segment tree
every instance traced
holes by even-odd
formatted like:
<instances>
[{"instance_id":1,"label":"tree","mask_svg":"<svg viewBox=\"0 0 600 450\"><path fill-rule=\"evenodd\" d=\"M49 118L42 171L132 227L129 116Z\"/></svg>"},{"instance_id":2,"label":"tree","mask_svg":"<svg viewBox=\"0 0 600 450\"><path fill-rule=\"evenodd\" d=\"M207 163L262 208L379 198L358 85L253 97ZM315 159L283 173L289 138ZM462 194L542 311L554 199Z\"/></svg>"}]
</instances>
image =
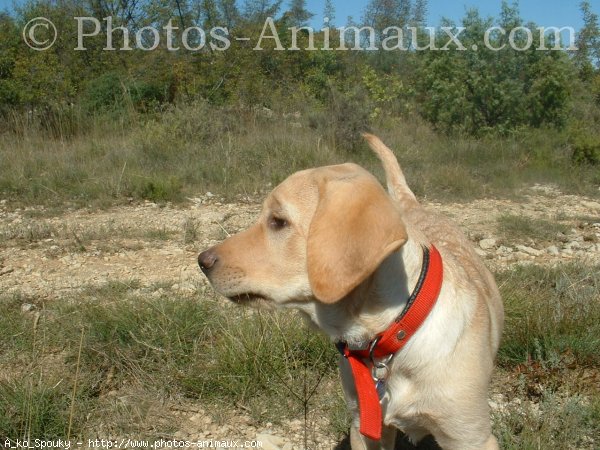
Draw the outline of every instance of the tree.
<instances>
[{"instance_id":1,"label":"tree","mask_svg":"<svg viewBox=\"0 0 600 450\"><path fill-rule=\"evenodd\" d=\"M399 14L398 18L399 22L396 26L405 26L410 23L412 4L412 0L399 0L399 4L398 9Z\"/></svg>"},{"instance_id":2,"label":"tree","mask_svg":"<svg viewBox=\"0 0 600 450\"><path fill-rule=\"evenodd\" d=\"M580 77L585 80L591 79L595 68L599 68L600 64L600 31L598 19L598 15L592 12L589 1L583 1L580 6L583 17L584 24L577 37L576 45L578 49L575 55L575 63L579 71Z\"/></svg>"},{"instance_id":3,"label":"tree","mask_svg":"<svg viewBox=\"0 0 600 450\"><path fill-rule=\"evenodd\" d=\"M127 26L139 26L140 19L144 16L144 8L148 2L141 0L89 0L89 5L91 8L95 17L103 17L112 16L117 21Z\"/></svg>"},{"instance_id":4,"label":"tree","mask_svg":"<svg viewBox=\"0 0 600 450\"><path fill-rule=\"evenodd\" d=\"M20 43L18 29L14 21L8 14L0 13L0 41L2 44L0 47L0 115L6 107L11 107L17 104L18 100L18 93L13 78L13 73L16 61L17 53L17 49Z\"/></svg>"},{"instance_id":5,"label":"tree","mask_svg":"<svg viewBox=\"0 0 600 450\"><path fill-rule=\"evenodd\" d=\"M404 27L410 24L411 20L411 16L412 0L371 0L367 6L364 13L363 20L364 25L374 28L377 38L381 41L384 37L383 31L389 27Z\"/></svg>"},{"instance_id":6,"label":"tree","mask_svg":"<svg viewBox=\"0 0 600 450\"><path fill-rule=\"evenodd\" d=\"M223 20L223 25L229 29L233 28L239 23L240 13L236 4L236 0L220 0L218 3L219 12Z\"/></svg>"},{"instance_id":7,"label":"tree","mask_svg":"<svg viewBox=\"0 0 600 450\"><path fill-rule=\"evenodd\" d=\"M307 25L307 21L315 15L306 9L306 0L291 0L290 5L290 9L288 13L293 26L302 27Z\"/></svg>"},{"instance_id":8,"label":"tree","mask_svg":"<svg viewBox=\"0 0 600 450\"><path fill-rule=\"evenodd\" d=\"M201 0L200 4L200 8L199 15L203 28L207 30L217 26L221 25L219 12L217 4L215 0Z\"/></svg>"},{"instance_id":9,"label":"tree","mask_svg":"<svg viewBox=\"0 0 600 450\"><path fill-rule=\"evenodd\" d=\"M426 20L428 9L428 4L427 0L416 0L413 9L412 17L412 21L415 25L420 26L425 26Z\"/></svg>"},{"instance_id":10,"label":"tree","mask_svg":"<svg viewBox=\"0 0 600 450\"><path fill-rule=\"evenodd\" d=\"M560 128L565 124L571 92L570 82L572 78L569 59L563 52L547 52L537 51L534 46L525 51L514 51L508 46L502 50L496 51L481 47L478 51L462 51L452 47L447 51L437 51L419 52L418 56L423 60L416 77L419 95L418 101L422 114L439 129L477 135L490 131L505 133L523 126L537 127L550 126ZM461 35L461 42L467 49L482 42L486 32L492 25L491 19L482 19L477 10L470 10L462 21L466 31ZM510 7L504 2L499 25L508 28L524 26L516 7ZM504 43L505 35L489 36L492 48L500 48ZM435 45L439 48L446 42L442 37ZM533 40L539 42L540 36L534 34ZM535 25L529 23L527 28L536 29Z\"/></svg>"},{"instance_id":11,"label":"tree","mask_svg":"<svg viewBox=\"0 0 600 450\"><path fill-rule=\"evenodd\" d=\"M408 0L371 0L367 6L364 13L363 21L365 25L372 27L380 34L384 29L390 26L403 26L404 24L400 21L403 11Z\"/></svg>"},{"instance_id":12,"label":"tree","mask_svg":"<svg viewBox=\"0 0 600 450\"><path fill-rule=\"evenodd\" d=\"M329 20L329 25L330 27L334 27L335 15L335 8L333 4L332 0L326 0L325 3L323 13L323 18L327 17Z\"/></svg>"},{"instance_id":13,"label":"tree","mask_svg":"<svg viewBox=\"0 0 600 450\"><path fill-rule=\"evenodd\" d=\"M183 28L188 27L198 19L199 8L201 8L200 1L191 6L191 0L146 0L143 5L143 16L145 24L160 27L170 19L172 19L174 25ZM123 24L122 20L116 21L119 25ZM100 0L89 0L98 3Z\"/></svg>"},{"instance_id":14,"label":"tree","mask_svg":"<svg viewBox=\"0 0 600 450\"><path fill-rule=\"evenodd\" d=\"M268 0L246 0L244 4L244 18L251 23L262 25L267 17L274 17L278 12L281 5L281 0L274 1Z\"/></svg>"}]
</instances>

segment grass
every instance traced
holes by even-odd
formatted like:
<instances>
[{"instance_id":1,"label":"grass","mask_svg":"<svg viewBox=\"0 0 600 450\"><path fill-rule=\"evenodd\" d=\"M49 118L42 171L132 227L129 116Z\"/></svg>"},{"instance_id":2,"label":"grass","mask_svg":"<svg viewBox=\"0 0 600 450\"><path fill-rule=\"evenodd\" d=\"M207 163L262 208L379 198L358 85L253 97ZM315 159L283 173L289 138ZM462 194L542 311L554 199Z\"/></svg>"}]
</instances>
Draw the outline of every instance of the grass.
<instances>
[{"instance_id":1,"label":"grass","mask_svg":"<svg viewBox=\"0 0 600 450\"><path fill-rule=\"evenodd\" d=\"M123 424L109 422L123 415L120 411L106 409L107 393L136 387L145 394L128 412L144 424L149 414L139 405L156 398L187 398L202 404L216 405L226 403L229 410L234 405L250 413L254 419L263 422L273 422L331 411L333 427L344 428L339 422L347 419L339 413L342 400L336 377L336 351L324 337L309 331L295 314L257 312L237 307L224 307L213 298L200 298L196 301L164 295L155 299L140 291L140 285L134 282L130 284L110 283L99 288L87 288L79 295L58 300L49 305L37 303L39 320L20 313L20 303L36 301L18 297L0 297L0 349L0 367L13 369L5 373L0 388L0 436L22 437L26 436L65 437L68 414L82 328L84 332L73 431L73 436L82 436L103 423L115 432L123 432ZM336 386L336 395L324 395L323 390ZM129 429L144 429L130 420ZM51 371L46 367L54 359Z\"/></svg>"},{"instance_id":2,"label":"grass","mask_svg":"<svg viewBox=\"0 0 600 450\"><path fill-rule=\"evenodd\" d=\"M595 450L600 439L600 433L597 426L600 416L600 399L596 397L590 400L575 396L565 398L552 394L546 394L535 403L524 403L514 402L508 405L505 410L494 415L495 430L502 450L535 449L548 449L552 448L590 450Z\"/></svg>"},{"instance_id":3,"label":"grass","mask_svg":"<svg viewBox=\"0 0 600 450\"><path fill-rule=\"evenodd\" d=\"M120 239L142 239L146 241L166 241L172 239L178 234L179 230L171 229L164 227L129 227L109 222L105 224L96 224L86 227L75 227L63 224L57 225L44 219L26 219L16 224L10 223L0 224L0 245L8 245L16 243L18 245L31 245L47 239L66 241L70 242L69 249L79 251L83 251L94 242L105 242ZM186 221L182 230L186 244L189 232L189 225Z\"/></svg>"},{"instance_id":4,"label":"grass","mask_svg":"<svg viewBox=\"0 0 600 450\"><path fill-rule=\"evenodd\" d=\"M275 422L306 416L340 437L347 430L348 422L338 380L335 349L325 337L307 328L296 314L252 310L222 303L206 293L190 300L172 294L148 295L159 286L145 287L134 281L127 283L112 282L49 302L18 296L0 296L0 436L63 438L72 420L71 436L83 437L100 428L116 435L135 432L137 437L157 437L176 430L176 418L159 420L153 416L159 402L169 399L185 399L196 404L209 405L215 416L234 407L246 411L256 423ZM600 395L579 373L598 375L600 348L600 268L569 264L550 268L527 266L497 274L506 307L506 328L499 356L501 375L497 390L507 401L494 414L494 427L504 449L597 448L600 438L596 425L600 416ZM21 313L22 302L36 304L34 313ZM72 398L78 360L80 365L74 402ZM127 403L113 401L114 395L132 398ZM78 354L83 329L83 343L80 360Z\"/></svg>"},{"instance_id":5,"label":"grass","mask_svg":"<svg viewBox=\"0 0 600 450\"><path fill-rule=\"evenodd\" d=\"M551 268L536 266L520 266L515 269L499 273L497 277L507 311L504 340L499 357L500 361L505 364L525 363L532 360L540 362L548 367L556 367L568 362L584 365L600 366L600 266L589 267L578 264L564 264Z\"/></svg>"},{"instance_id":6,"label":"grass","mask_svg":"<svg viewBox=\"0 0 600 450\"><path fill-rule=\"evenodd\" d=\"M325 127L312 128L309 110L292 124L282 113L267 117L258 110L218 108L201 103L175 107L156 115L133 115L124 121L99 117L85 117L90 123L87 131L67 139L50 138L39 131L17 135L5 134L0 137L0 194L14 205L45 205L51 209L58 205L105 206L143 199L159 202L182 202L208 190L226 198L252 195L280 182L293 172L305 168L348 161L358 162L381 175L379 164L364 145L353 151L331 145ZM511 194L520 187L536 182L555 184L568 192L596 195L600 179L596 167L583 165L573 165L570 159L566 137L558 131L525 131L506 138L490 137L481 139L440 136L416 118L406 119L381 119L375 129L396 152L414 190L423 198L461 200ZM331 128L344 125L332 122Z\"/></svg>"},{"instance_id":7,"label":"grass","mask_svg":"<svg viewBox=\"0 0 600 450\"><path fill-rule=\"evenodd\" d=\"M66 140L53 140L36 134L19 137L4 135L0 139L0 192L17 203L54 205L66 203L104 205L127 202L131 199L146 199L159 202L182 202L187 197L210 191L229 197L239 194L252 194L265 188L267 183L278 183L292 171L312 165L321 165L334 160L335 156L326 146L318 146L318 136L306 129L294 129L293 133L281 124L276 124L251 111L216 111L207 105L197 104L182 108L174 108L156 117L146 116L127 128L108 130L105 124L92 129L91 133Z\"/></svg>"},{"instance_id":8,"label":"grass","mask_svg":"<svg viewBox=\"0 0 600 450\"><path fill-rule=\"evenodd\" d=\"M186 244L190 244L195 243L198 238L198 232L199 224L197 220L190 216L185 219L183 226L183 242Z\"/></svg>"},{"instance_id":9,"label":"grass","mask_svg":"<svg viewBox=\"0 0 600 450\"><path fill-rule=\"evenodd\" d=\"M531 218L518 215L508 214L503 214L497 218L497 227L500 234L503 238L510 242L531 240L537 242L556 242L559 234L565 234L570 230L571 226L561 223L557 220L550 220L538 218Z\"/></svg>"},{"instance_id":10,"label":"grass","mask_svg":"<svg viewBox=\"0 0 600 450\"><path fill-rule=\"evenodd\" d=\"M567 192L597 196L597 191L589 187L598 186L600 173L596 168L589 166L573 166L569 160L568 142L566 136L554 130L527 130L508 137L490 136L478 139L454 136L447 137L434 133L427 124L415 120L383 122L379 125L376 131L395 152L406 174L408 182L419 197L437 200L467 201L472 199L502 196L514 196L522 187L537 183L556 185Z\"/></svg>"},{"instance_id":11,"label":"grass","mask_svg":"<svg viewBox=\"0 0 600 450\"><path fill-rule=\"evenodd\" d=\"M68 413L70 402L67 390L57 387L55 383L47 379L42 382L36 382L35 377L25 377L0 382L0 428L4 440L7 436L25 438L50 439L63 437L67 436L69 417ZM79 409L84 404L79 403Z\"/></svg>"}]
</instances>

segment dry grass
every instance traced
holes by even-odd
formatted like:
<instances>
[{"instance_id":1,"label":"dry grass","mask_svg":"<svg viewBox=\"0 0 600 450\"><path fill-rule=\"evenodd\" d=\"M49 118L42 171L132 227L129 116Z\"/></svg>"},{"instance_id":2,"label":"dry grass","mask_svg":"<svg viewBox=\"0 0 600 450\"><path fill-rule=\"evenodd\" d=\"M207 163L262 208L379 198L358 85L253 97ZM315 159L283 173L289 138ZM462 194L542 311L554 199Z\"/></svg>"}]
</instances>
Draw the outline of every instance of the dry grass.
<instances>
[{"instance_id":1,"label":"dry grass","mask_svg":"<svg viewBox=\"0 0 600 450\"><path fill-rule=\"evenodd\" d=\"M22 438L26 436L64 438L70 427L72 436L87 436L101 422L113 436L132 430L142 434L150 417L146 408L158 398L184 398L205 405L227 404L229 409L243 409L259 422L279 422L317 413L331 416L332 427L339 430L346 427L345 417L339 413L342 402L336 375L336 350L324 337L309 331L295 314L261 313L219 304L214 297L193 299L151 294L137 284L110 283L101 288L89 288L79 295L55 301L51 305L37 304L36 315L21 314L21 303L36 301L16 297L0 299L2 339L1 368L13 367L0 382L0 437ZM124 411L110 409L110 397L114 391L126 393L133 391L138 399L126 409L132 414L128 424L120 423ZM172 420L155 433L167 432L173 425ZM331 395L331 386L338 394ZM53 369L47 368L52 359Z\"/></svg>"},{"instance_id":2,"label":"dry grass","mask_svg":"<svg viewBox=\"0 0 600 450\"><path fill-rule=\"evenodd\" d=\"M539 243L545 243L556 242L559 236L565 234L570 230L571 226L565 223L561 223L557 218L552 219L532 218L511 214L503 214L497 218L497 225L498 231L503 238L509 242L517 242L530 240Z\"/></svg>"},{"instance_id":3,"label":"dry grass","mask_svg":"<svg viewBox=\"0 0 600 450\"><path fill-rule=\"evenodd\" d=\"M281 113L265 113L259 110L215 108L204 103L175 107L156 115L133 115L127 118L85 117L90 123L86 131L68 138L51 138L38 131L26 130L20 135L0 135L0 194L14 204L106 206L141 199L178 202L208 191L230 198L240 195L252 195L280 182L292 172L310 167L352 160L378 172L379 164L364 145L335 147L328 137L338 129L344 129L345 117L337 118L330 123L313 123L313 112L307 111L298 118ZM526 131L511 137L478 139L440 136L416 118L400 120L381 118L375 129L396 152L407 173L410 184L419 195L435 199L465 200L500 195L511 195L522 185L536 182L553 183L570 192L598 195L595 189L600 183L600 176L593 166L572 166L565 135L555 131Z\"/></svg>"}]
</instances>

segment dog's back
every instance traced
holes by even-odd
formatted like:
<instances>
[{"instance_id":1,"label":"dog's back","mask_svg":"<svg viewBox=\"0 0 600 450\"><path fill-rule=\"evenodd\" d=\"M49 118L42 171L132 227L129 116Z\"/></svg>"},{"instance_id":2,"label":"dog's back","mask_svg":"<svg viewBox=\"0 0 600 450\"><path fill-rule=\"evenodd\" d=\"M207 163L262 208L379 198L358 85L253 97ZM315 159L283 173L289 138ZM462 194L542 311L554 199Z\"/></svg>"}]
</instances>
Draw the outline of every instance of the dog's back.
<instances>
[{"instance_id":1,"label":"dog's back","mask_svg":"<svg viewBox=\"0 0 600 450\"><path fill-rule=\"evenodd\" d=\"M452 267L458 283L462 279L475 283L487 305L491 328L490 344L491 350L495 353L499 347L504 317L501 297L492 275L483 263L466 236L449 220L444 216L421 205L408 185L395 155L377 136L366 133L363 135L370 147L379 158L385 171L388 193L395 201L402 213L402 217L408 229L425 236L426 240L438 248L446 261L451 262L448 266Z\"/></svg>"}]
</instances>

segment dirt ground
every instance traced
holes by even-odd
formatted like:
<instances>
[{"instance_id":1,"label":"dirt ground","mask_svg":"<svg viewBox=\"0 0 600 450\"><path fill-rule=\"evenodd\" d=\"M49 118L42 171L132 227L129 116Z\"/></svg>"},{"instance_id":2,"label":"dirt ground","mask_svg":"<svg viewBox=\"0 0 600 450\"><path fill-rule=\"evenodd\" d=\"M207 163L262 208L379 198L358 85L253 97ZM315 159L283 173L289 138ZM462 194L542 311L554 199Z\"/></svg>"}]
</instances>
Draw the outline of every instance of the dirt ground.
<instances>
[{"instance_id":1,"label":"dirt ground","mask_svg":"<svg viewBox=\"0 0 600 450\"><path fill-rule=\"evenodd\" d=\"M200 251L245 228L254 221L260 210L260 203L256 200L234 203L222 203L210 195L192 199L186 207L159 206L152 203L99 211L84 209L68 211L52 217L44 217L44 208L8 209L5 201L0 206L0 237L26 236L26 239L6 239L0 246L0 288L5 292L18 291L50 299L86 285L102 284L109 280L138 280L145 285L170 283L172 289L192 291L208 284L198 269L196 259ZM550 264L558 261L575 260L600 261L600 202L592 199L562 194L549 187L535 186L524 192L520 200L479 200L465 204L442 204L425 202L430 208L441 211L454 220L469 236L492 268L504 267L520 263ZM511 241L498 236L497 217L508 214L561 222L569 227L568 233L556 236L555 242L541 242L517 236ZM43 227L43 232L39 239L28 237L28 231ZM478 246L482 240L491 240L491 245Z\"/></svg>"}]
</instances>

